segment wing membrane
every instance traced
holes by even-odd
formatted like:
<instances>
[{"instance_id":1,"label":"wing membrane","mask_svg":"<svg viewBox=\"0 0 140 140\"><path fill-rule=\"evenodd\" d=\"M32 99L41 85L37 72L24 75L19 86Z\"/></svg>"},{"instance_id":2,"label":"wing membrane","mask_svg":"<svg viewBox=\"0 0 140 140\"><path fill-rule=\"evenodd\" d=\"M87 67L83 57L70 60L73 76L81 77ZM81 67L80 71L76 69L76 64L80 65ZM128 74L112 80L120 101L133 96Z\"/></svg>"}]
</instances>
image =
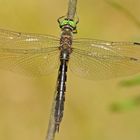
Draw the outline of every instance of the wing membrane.
<instances>
[{"instance_id":1,"label":"wing membrane","mask_svg":"<svg viewBox=\"0 0 140 140\"><path fill-rule=\"evenodd\" d=\"M108 79L123 76L127 76L138 73L140 72L140 45L139 43L127 42L112 42L96 40L88 39L78 39L73 41L73 51L71 55L70 68L73 72L82 77L84 77L87 79L93 79L97 80L102 79Z\"/></svg>"},{"instance_id":2,"label":"wing membrane","mask_svg":"<svg viewBox=\"0 0 140 140\"><path fill-rule=\"evenodd\" d=\"M29 33L30 34L14 32L0 29L0 68L2 68L13 71L30 75L41 75L46 74L50 72L55 68L57 67L58 63L59 52L58 48L59 44L59 39L56 37L44 35L35 34Z\"/></svg>"}]
</instances>

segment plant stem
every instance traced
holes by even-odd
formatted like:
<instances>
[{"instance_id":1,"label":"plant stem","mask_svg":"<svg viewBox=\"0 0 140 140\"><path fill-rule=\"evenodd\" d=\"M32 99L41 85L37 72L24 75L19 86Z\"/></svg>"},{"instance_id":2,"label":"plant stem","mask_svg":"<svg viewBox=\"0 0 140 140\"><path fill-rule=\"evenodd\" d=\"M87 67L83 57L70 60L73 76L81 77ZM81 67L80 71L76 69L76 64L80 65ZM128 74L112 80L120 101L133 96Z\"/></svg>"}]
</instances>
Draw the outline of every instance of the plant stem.
<instances>
[{"instance_id":1,"label":"plant stem","mask_svg":"<svg viewBox=\"0 0 140 140\"><path fill-rule=\"evenodd\" d=\"M54 140L55 138L56 129L55 131L56 128L55 127L56 123L55 125L55 119L54 114L55 110L56 98L56 93L57 93L55 90L55 94L53 100L52 108L48 127L47 135L45 139L46 140ZM76 8L77 0L69 0L68 7L67 18L73 20L75 16L76 10ZM57 86L57 83L56 84Z\"/></svg>"},{"instance_id":2,"label":"plant stem","mask_svg":"<svg viewBox=\"0 0 140 140\"><path fill-rule=\"evenodd\" d=\"M77 0L69 0L68 8L67 17L68 19L72 19L73 21L76 11Z\"/></svg>"}]
</instances>

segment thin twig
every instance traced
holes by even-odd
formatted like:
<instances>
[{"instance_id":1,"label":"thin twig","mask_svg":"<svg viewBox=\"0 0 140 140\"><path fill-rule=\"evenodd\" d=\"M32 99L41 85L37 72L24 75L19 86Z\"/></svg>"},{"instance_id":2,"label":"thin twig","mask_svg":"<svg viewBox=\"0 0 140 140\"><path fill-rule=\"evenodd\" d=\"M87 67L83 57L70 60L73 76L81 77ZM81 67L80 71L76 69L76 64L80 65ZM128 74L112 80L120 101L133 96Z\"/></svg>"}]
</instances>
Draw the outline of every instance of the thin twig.
<instances>
[{"instance_id":1,"label":"thin twig","mask_svg":"<svg viewBox=\"0 0 140 140\"><path fill-rule=\"evenodd\" d=\"M46 140L54 140L55 136L55 118L54 117L55 107L56 101L55 103L56 92L57 91L55 91L53 99L52 109L51 110L49 123L48 128L47 135L45 139ZM57 83L56 84L57 86Z\"/></svg>"},{"instance_id":2,"label":"thin twig","mask_svg":"<svg viewBox=\"0 0 140 140\"><path fill-rule=\"evenodd\" d=\"M69 0L68 8L67 17L69 19L74 19L74 18L76 11L77 0Z\"/></svg>"},{"instance_id":3,"label":"thin twig","mask_svg":"<svg viewBox=\"0 0 140 140\"><path fill-rule=\"evenodd\" d=\"M55 130L56 132L55 128L56 130L55 125L55 119L54 115L55 109L56 99L55 101L56 97L56 92L57 94L56 90L55 93L53 101L51 113L48 127L47 135L45 139L46 140L54 140L55 138ZM67 18L70 19L74 19L76 11L76 8L77 0L69 0L68 7ZM57 82L56 85L57 87Z\"/></svg>"}]
</instances>

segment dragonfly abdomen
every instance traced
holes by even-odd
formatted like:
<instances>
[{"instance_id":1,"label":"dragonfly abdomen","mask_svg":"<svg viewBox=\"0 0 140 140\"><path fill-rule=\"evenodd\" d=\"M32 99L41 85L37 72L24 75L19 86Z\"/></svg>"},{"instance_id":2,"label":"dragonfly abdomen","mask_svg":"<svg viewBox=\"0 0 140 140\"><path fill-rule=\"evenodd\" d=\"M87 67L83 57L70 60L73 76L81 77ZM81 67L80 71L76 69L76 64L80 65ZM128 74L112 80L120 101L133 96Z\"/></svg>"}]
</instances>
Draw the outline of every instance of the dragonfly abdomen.
<instances>
[{"instance_id":1,"label":"dragonfly abdomen","mask_svg":"<svg viewBox=\"0 0 140 140\"><path fill-rule=\"evenodd\" d=\"M55 107L55 131L59 131L59 126L61 122L63 116L64 106L65 97L66 85L65 83L67 78L67 65L69 57L67 50L63 51L62 50L60 57L60 64L61 62L59 69L58 75L57 86L56 104Z\"/></svg>"}]
</instances>

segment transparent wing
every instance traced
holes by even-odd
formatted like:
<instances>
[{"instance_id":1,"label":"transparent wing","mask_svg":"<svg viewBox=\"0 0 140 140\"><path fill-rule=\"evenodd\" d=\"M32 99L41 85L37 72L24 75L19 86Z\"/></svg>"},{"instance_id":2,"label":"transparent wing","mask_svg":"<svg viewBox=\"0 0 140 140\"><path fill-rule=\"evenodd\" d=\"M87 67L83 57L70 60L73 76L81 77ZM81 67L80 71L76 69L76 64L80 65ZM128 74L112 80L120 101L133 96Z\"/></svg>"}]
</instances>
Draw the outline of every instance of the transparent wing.
<instances>
[{"instance_id":1,"label":"transparent wing","mask_svg":"<svg viewBox=\"0 0 140 140\"><path fill-rule=\"evenodd\" d=\"M59 48L58 50L59 43L59 39L55 37L51 36L28 33L30 34L22 33L20 33L6 30L0 29L0 68L1 68L22 73L33 76L36 75L36 76L46 74L50 72L55 68L56 68L58 64L59 54Z\"/></svg>"},{"instance_id":2,"label":"transparent wing","mask_svg":"<svg viewBox=\"0 0 140 140\"><path fill-rule=\"evenodd\" d=\"M108 79L123 76L128 76L133 74L140 73L140 43L124 42L112 42L104 41L89 39L75 39L73 42L73 51L70 57L70 67L71 71L78 75L87 79L92 79L96 80L103 79Z\"/></svg>"}]
</instances>

